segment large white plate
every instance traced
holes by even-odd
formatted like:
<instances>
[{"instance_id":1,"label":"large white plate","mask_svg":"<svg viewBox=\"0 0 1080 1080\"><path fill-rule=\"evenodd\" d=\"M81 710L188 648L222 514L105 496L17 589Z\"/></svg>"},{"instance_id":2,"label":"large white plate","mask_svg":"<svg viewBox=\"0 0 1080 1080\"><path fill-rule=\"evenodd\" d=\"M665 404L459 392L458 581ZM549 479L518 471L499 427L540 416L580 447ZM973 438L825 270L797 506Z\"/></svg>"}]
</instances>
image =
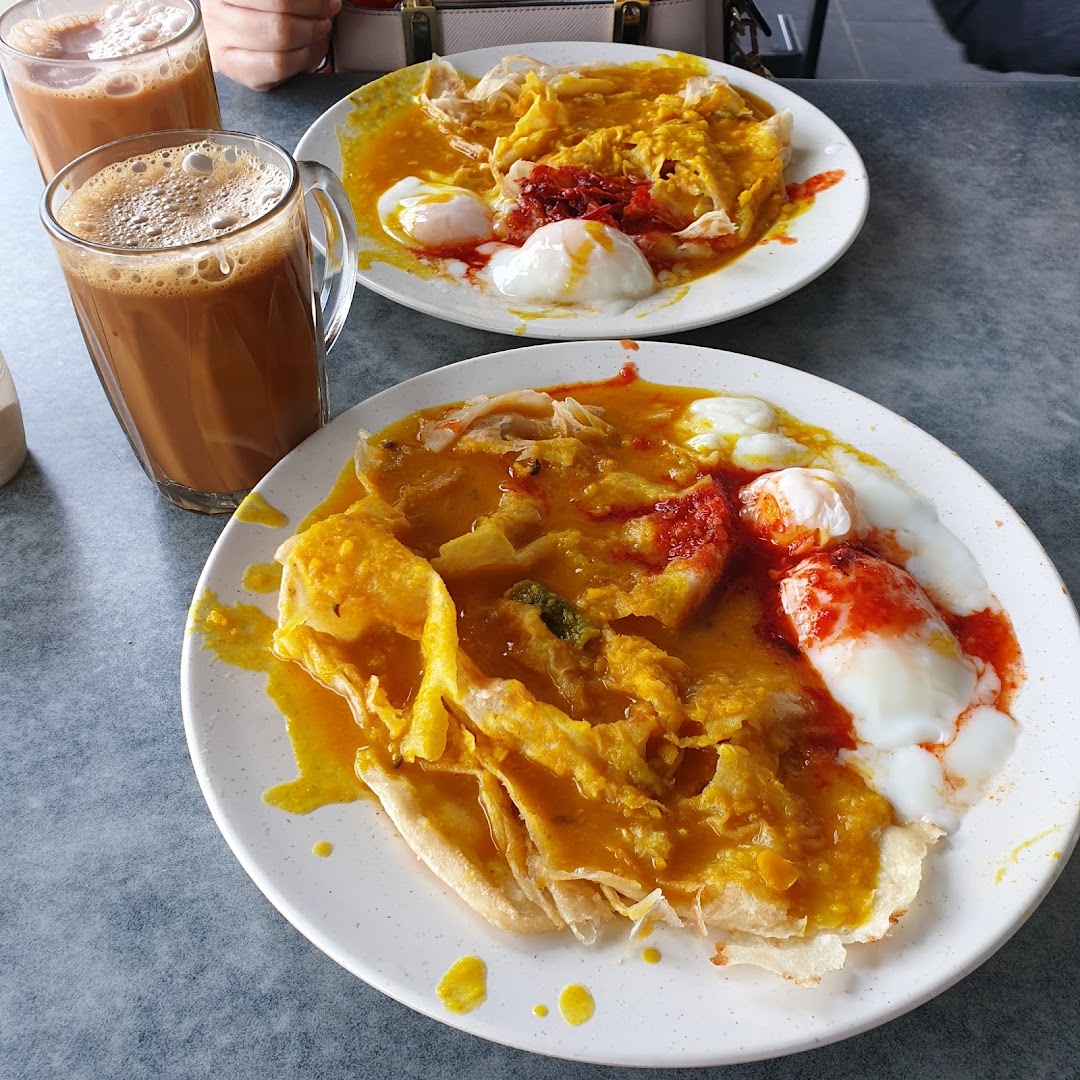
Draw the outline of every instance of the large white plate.
<instances>
[{"instance_id":1,"label":"large white plate","mask_svg":"<svg viewBox=\"0 0 1080 1080\"><path fill-rule=\"evenodd\" d=\"M799 289L829 268L851 245L862 226L868 208L869 188L865 166L845 133L820 110L776 83L717 61L706 61L711 71L727 75L736 87L749 91L778 109L790 108L794 119L792 161L785 173L788 182L800 182L826 170L844 170L845 176L836 186L820 194L810 209L793 221L787 231L796 244L761 243L724 268L693 283L678 300L675 290L663 290L619 315L601 315L571 308L553 308L549 316L523 318L512 310L522 304L488 294L471 285L442 278L424 279L381 261L357 272L358 281L373 291L416 310L457 323L497 332L548 339L633 338L665 334L726 320L763 307ZM555 64L603 62L623 63L662 55L659 50L638 46L571 42L527 44L468 52L446 58L468 75L480 76L507 55L522 54ZM356 106L351 96L339 101L315 121L298 143L296 157L323 162L340 174L343 169L338 137ZM362 116L352 123L379 122L374 108L370 120Z\"/></svg>"},{"instance_id":2,"label":"large white plate","mask_svg":"<svg viewBox=\"0 0 1080 1080\"><path fill-rule=\"evenodd\" d=\"M567 933L519 937L491 929L417 862L372 802L327 807L305 817L290 816L263 803L263 790L297 772L282 720L263 690L263 678L222 664L192 635L185 640L181 671L183 713L192 761L210 809L240 862L274 905L314 944L373 986L420 1012L488 1039L541 1053L600 1063L652 1066L725 1064L784 1054L853 1035L913 1008L976 968L1017 929L1052 884L1075 842L1080 794L1080 741L1076 737L1080 681L1080 641L1076 613L1052 564L1016 513L967 464L928 435L875 403L815 377L755 358L691 346L643 342L637 352L615 341L532 346L446 366L386 390L335 419L272 470L257 489L295 524L326 492L353 450L357 428L376 429L414 410L476 394L613 376L628 359L650 380L759 395L881 458L937 504L946 523L968 544L1013 620L1026 658L1027 680L1014 706L1023 731L993 795L972 808L959 831L931 853L917 903L886 941L850 949L846 970L825 977L817 989L802 989L752 968L717 969L708 963L709 947L688 931L657 931L663 960L651 967L619 932L586 949ZM275 598L252 596L240 587L246 565L269 561L286 532L233 520L225 528L196 587L196 598L212 588L224 603L257 603L272 612ZM466 954L480 955L489 967L489 1001L465 1017L445 1013L435 993L436 982L453 961ZM586 984L596 998L596 1017L577 1029L564 1024L555 1006L558 989L571 982ZM335 846L331 858L315 858L311 845L326 838ZM531 1013L541 1001L552 1007L545 1020Z\"/></svg>"}]
</instances>

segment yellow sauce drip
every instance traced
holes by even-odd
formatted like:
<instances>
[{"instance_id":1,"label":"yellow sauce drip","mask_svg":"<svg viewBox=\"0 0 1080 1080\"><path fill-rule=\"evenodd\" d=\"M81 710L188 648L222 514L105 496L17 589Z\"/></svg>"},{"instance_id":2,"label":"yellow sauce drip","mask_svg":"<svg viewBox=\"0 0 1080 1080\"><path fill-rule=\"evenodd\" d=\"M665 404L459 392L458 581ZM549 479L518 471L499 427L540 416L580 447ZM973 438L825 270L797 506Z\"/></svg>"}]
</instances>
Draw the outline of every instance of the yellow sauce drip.
<instances>
[{"instance_id":1,"label":"yellow sauce drip","mask_svg":"<svg viewBox=\"0 0 1080 1080\"><path fill-rule=\"evenodd\" d=\"M291 813L303 814L330 803L355 801L368 791L354 772L355 755L363 736L343 698L318 684L296 665L279 660L270 649L275 622L257 607L244 604L222 605L212 591L207 590L189 612L189 632L201 634L204 644L224 663L267 675L267 692L284 717L299 771L297 779L273 787L263 795L268 804Z\"/></svg>"},{"instance_id":2,"label":"yellow sauce drip","mask_svg":"<svg viewBox=\"0 0 1080 1080\"><path fill-rule=\"evenodd\" d=\"M263 796L265 803L289 813L304 814L327 804L351 802L371 793L355 773L356 754L363 736L343 698L317 683L297 665L278 659L270 650L275 622L258 608L248 604L223 605L209 589L190 610L188 631L201 634L204 645L226 664L267 674L267 692L284 718L298 768L298 777L268 789ZM317 521L346 509L364 494L350 459L343 467L330 493L301 522L296 532L301 532ZM253 491L235 512L239 519L275 526L287 524L288 518ZM280 585L281 565L275 564L254 564L246 569L242 584L252 592L271 592Z\"/></svg>"},{"instance_id":3,"label":"yellow sauce drip","mask_svg":"<svg viewBox=\"0 0 1080 1080\"><path fill-rule=\"evenodd\" d=\"M253 491L246 496L240 504L234 515L236 519L245 522L273 528L279 528L285 526L288 522L288 517L283 513L269 504L261 494Z\"/></svg>"},{"instance_id":4,"label":"yellow sauce drip","mask_svg":"<svg viewBox=\"0 0 1080 1080\"><path fill-rule=\"evenodd\" d=\"M538 1004L532 1009L534 1016L541 1018L548 1016L549 1012L548 1006L544 1004Z\"/></svg>"},{"instance_id":5,"label":"yellow sauce drip","mask_svg":"<svg viewBox=\"0 0 1080 1080\"><path fill-rule=\"evenodd\" d=\"M483 1004L487 996L486 978L487 974L486 964L477 956L466 956L456 961L441 978L436 988L437 994L447 1011L459 1014L463 1014L471 1012Z\"/></svg>"},{"instance_id":6,"label":"yellow sauce drip","mask_svg":"<svg viewBox=\"0 0 1080 1080\"><path fill-rule=\"evenodd\" d=\"M357 478L351 457L343 466L333 486L325 499L312 510L301 522L296 531L301 534L313 524L334 514L344 512L356 501L363 498L366 493Z\"/></svg>"},{"instance_id":7,"label":"yellow sauce drip","mask_svg":"<svg viewBox=\"0 0 1080 1080\"><path fill-rule=\"evenodd\" d=\"M559 1008L564 1020L572 1026L578 1026L587 1022L593 1017L595 1010L595 1001L587 988L579 984L572 984L565 987L559 995Z\"/></svg>"},{"instance_id":8,"label":"yellow sauce drip","mask_svg":"<svg viewBox=\"0 0 1080 1080\"><path fill-rule=\"evenodd\" d=\"M267 594L274 592L280 587L282 571L281 563L255 563L245 569L242 579L242 586L252 593Z\"/></svg>"},{"instance_id":9,"label":"yellow sauce drip","mask_svg":"<svg viewBox=\"0 0 1080 1080\"><path fill-rule=\"evenodd\" d=\"M329 856L333 850L333 845L329 842L325 840L321 840L314 844L312 850L314 855L324 858Z\"/></svg>"},{"instance_id":10,"label":"yellow sauce drip","mask_svg":"<svg viewBox=\"0 0 1080 1080\"><path fill-rule=\"evenodd\" d=\"M672 290L668 299L654 307L636 314L634 318L644 318L656 311L672 306L680 302L685 298L689 291L690 286L688 284Z\"/></svg>"},{"instance_id":11,"label":"yellow sauce drip","mask_svg":"<svg viewBox=\"0 0 1080 1080\"><path fill-rule=\"evenodd\" d=\"M1019 864L1019 853L1032 846L1058 830L1062 826L1054 826L1016 846L1011 853L1008 859L1008 863ZM1000 883L1008 872L1008 866L1002 866L995 873L995 884ZM1060 855L1057 851L1051 853L1051 859L1059 859Z\"/></svg>"},{"instance_id":12,"label":"yellow sauce drip","mask_svg":"<svg viewBox=\"0 0 1080 1080\"><path fill-rule=\"evenodd\" d=\"M576 317L573 310L562 311L556 310L527 311L512 309L507 309L509 314L521 319L525 322L543 319L568 319ZM520 329L523 334L527 328L523 325Z\"/></svg>"},{"instance_id":13,"label":"yellow sauce drip","mask_svg":"<svg viewBox=\"0 0 1080 1080\"><path fill-rule=\"evenodd\" d=\"M659 949L652 947L647 947L642 950L642 958L646 963L653 964L657 964L661 959L662 955Z\"/></svg>"}]
</instances>

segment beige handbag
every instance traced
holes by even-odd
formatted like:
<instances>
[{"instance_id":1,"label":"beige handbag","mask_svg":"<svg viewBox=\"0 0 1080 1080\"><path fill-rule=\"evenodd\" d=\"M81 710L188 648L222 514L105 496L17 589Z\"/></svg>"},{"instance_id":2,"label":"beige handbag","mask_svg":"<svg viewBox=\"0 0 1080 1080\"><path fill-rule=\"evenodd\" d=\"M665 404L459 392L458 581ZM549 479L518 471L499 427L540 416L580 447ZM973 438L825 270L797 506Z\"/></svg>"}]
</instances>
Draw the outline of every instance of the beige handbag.
<instances>
[{"instance_id":1,"label":"beige handbag","mask_svg":"<svg viewBox=\"0 0 1080 1080\"><path fill-rule=\"evenodd\" d=\"M332 46L334 70L383 72L430 59L432 54L449 55L476 49L546 41L587 41L641 44L739 62L731 53L735 37L748 26L746 19L758 15L753 4L738 4L723 0L466 0L402 0L395 8L383 9L359 6L352 0L346 0L335 22ZM752 37L758 27L750 26Z\"/></svg>"}]
</instances>

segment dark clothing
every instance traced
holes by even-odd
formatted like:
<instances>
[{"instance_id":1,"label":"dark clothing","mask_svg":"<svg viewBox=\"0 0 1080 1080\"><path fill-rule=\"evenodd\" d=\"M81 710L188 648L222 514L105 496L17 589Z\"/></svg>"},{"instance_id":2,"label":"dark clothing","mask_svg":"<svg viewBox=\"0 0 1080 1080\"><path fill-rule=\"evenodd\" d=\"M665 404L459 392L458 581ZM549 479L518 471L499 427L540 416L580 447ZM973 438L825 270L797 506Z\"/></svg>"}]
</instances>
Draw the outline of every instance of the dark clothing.
<instances>
[{"instance_id":1,"label":"dark clothing","mask_svg":"<svg viewBox=\"0 0 1080 1080\"><path fill-rule=\"evenodd\" d=\"M949 32L965 46L968 61L990 70L1061 74L1080 76L1080 0L932 0Z\"/></svg>"}]
</instances>

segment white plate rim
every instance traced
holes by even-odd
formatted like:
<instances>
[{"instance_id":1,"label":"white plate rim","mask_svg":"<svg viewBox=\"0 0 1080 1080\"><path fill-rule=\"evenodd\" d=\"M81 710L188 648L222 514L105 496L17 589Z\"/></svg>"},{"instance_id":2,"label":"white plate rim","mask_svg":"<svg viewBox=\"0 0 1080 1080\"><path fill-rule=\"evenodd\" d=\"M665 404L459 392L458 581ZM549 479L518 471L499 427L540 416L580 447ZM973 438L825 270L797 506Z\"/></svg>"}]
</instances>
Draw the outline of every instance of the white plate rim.
<instances>
[{"instance_id":1,"label":"white plate rim","mask_svg":"<svg viewBox=\"0 0 1080 1080\"><path fill-rule=\"evenodd\" d=\"M810 422L822 423L821 409L839 407L842 414L828 424L837 436L881 457L927 494L962 480L972 489L966 503L978 519L959 519L957 505L939 505L943 518L973 550L1017 626L1029 674L1016 706L1025 732L1004 773L999 797L977 805L947 849L932 853L929 879L908 916L887 941L853 949L847 967L814 990L797 989L754 969L712 969L706 962L690 970L686 937L663 939L672 966L657 965L657 981L670 997L650 1004L653 1030L661 1028L665 1008L693 1009L701 994L714 986L716 1014L734 1020L735 1030L718 1025L713 1043L695 1026L677 1043L642 1044L632 1025L602 1013L610 994L624 1010L641 988L644 967L619 943L604 942L599 953L545 937L535 945L534 965L553 982L581 981L599 987L597 1019L572 1029L553 1016L543 1026L529 1015L506 972L533 970L519 939L494 933L419 866L405 882L410 898L418 891L448 925L424 931L427 983L369 960L370 941L344 940L340 926L327 930L327 912L296 899L347 864L310 856L310 837L364 817L364 838L384 845L371 857L396 862L387 873L410 865L384 841L392 830L366 802L294 819L261 804L261 791L284 776L252 776L245 763L213 759L214 734L228 724L228 692L255 715L255 729L276 711L252 680L220 664L187 632L181 658L181 698L187 740L197 778L214 819L241 864L275 907L314 944L370 985L440 1022L519 1049L592 1063L661 1067L733 1064L792 1053L853 1036L913 1009L969 974L1015 933L1053 884L1076 842L1080 819L1080 742L1067 736L1080 695L1080 625L1067 591L1038 541L1012 508L971 467L925 432L866 398L807 373L755 358L687 344L602 342L544 344L494 353L435 369L384 390L342 414L276 466L255 489L298 520L336 477L358 425L380 425L411 409L485 392L610 376L628 359L655 381L701 386L701 375L716 370L706 387L761 395ZM195 600L210 586L224 602L261 603L241 588L236 567L264 560L285 535L233 519L225 526L199 578ZM443 1012L433 983L451 960L473 951L485 958L504 999L463 1017ZM290 490L312 467L325 481L322 489ZM994 550L1015 569L1011 581L995 576ZM232 784L251 805L239 821ZM291 830L304 838L300 848L282 849ZM278 758L290 751L281 731L274 738ZM892 459L880 449L895 443ZM983 928L972 936L971 917Z\"/></svg>"},{"instance_id":2,"label":"white plate rim","mask_svg":"<svg viewBox=\"0 0 1080 1080\"><path fill-rule=\"evenodd\" d=\"M802 240L794 245L760 244L717 273L695 281L681 300L653 310L653 300L639 305L652 313L639 315L636 308L622 315L559 312L556 316L520 318L503 299L483 296L472 286L422 279L381 262L357 271L357 282L379 295L436 318L494 332L548 340L642 338L688 330L736 318L788 296L824 273L847 251L862 229L869 207L869 182L865 165L849 137L826 114L793 91L770 80L719 61L702 58L711 72L728 76L734 84L770 102L775 108L790 108L794 114L793 160L786 172L787 181L800 181L827 169L842 168L846 175L838 185L816 197L815 204L788 227L788 234ZM616 43L568 42L533 42L454 54L444 58L466 73L480 75L506 55L529 55L553 64L595 61L625 62L671 55L671 51ZM321 162L340 174L342 167L336 131L353 109L351 93L323 112L302 135L294 151L297 158Z\"/></svg>"}]
</instances>

